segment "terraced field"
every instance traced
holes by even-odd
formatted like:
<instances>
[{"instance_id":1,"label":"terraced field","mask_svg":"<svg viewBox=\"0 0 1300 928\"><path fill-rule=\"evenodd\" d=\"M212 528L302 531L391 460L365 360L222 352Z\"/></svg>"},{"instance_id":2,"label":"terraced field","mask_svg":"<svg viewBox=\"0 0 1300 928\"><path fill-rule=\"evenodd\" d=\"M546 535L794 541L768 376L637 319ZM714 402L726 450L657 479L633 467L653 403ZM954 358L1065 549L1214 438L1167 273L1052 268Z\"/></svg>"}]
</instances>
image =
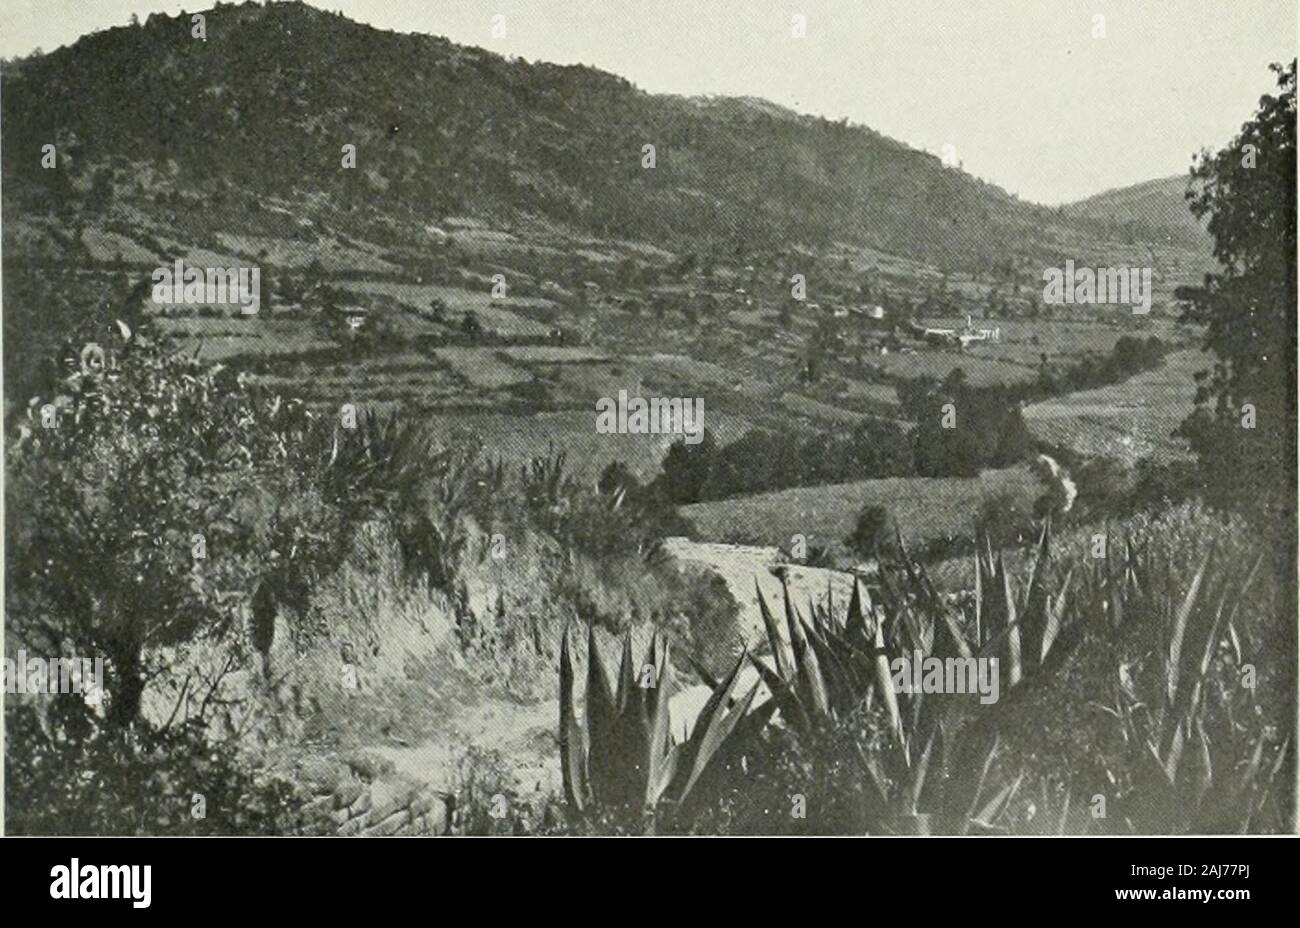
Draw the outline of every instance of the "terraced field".
<instances>
[{"instance_id":1,"label":"terraced field","mask_svg":"<svg viewBox=\"0 0 1300 928\"><path fill-rule=\"evenodd\" d=\"M1163 460L1186 458L1189 453L1185 443L1171 434L1192 410L1194 391L1193 374L1210 366L1210 360L1199 350L1187 349L1169 354L1160 368L1140 374L1122 383L1054 398L1026 407L1024 413L1025 422L1036 439L1054 446L1067 448L1085 456L1108 456L1132 466L1139 458L1150 456Z\"/></svg>"},{"instance_id":2,"label":"terraced field","mask_svg":"<svg viewBox=\"0 0 1300 928\"><path fill-rule=\"evenodd\" d=\"M539 299L510 297L494 300L486 287L480 291L439 285L402 283L387 281L347 282L342 283L343 288L359 293L387 296L422 316L430 314L430 302L436 298L445 303L455 323L467 312L473 312L485 328L504 337L543 338L550 334L551 327L510 311L511 307L525 308L550 305L548 301Z\"/></svg>"},{"instance_id":3,"label":"terraced field","mask_svg":"<svg viewBox=\"0 0 1300 928\"><path fill-rule=\"evenodd\" d=\"M528 371L500 360L492 347L448 347L436 349L435 357L454 371L456 375L474 387L485 389L496 389L530 381L533 377Z\"/></svg>"},{"instance_id":4,"label":"terraced field","mask_svg":"<svg viewBox=\"0 0 1300 928\"><path fill-rule=\"evenodd\" d=\"M381 259L375 246L346 245L334 239L324 238L314 241L290 239L268 236L217 233L217 237L223 247L248 258L257 258L277 267L303 269L316 262L327 272L353 272L394 273L400 270L394 265Z\"/></svg>"},{"instance_id":5,"label":"terraced field","mask_svg":"<svg viewBox=\"0 0 1300 928\"><path fill-rule=\"evenodd\" d=\"M108 263L120 261L129 264L141 264L150 265L158 263L160 259L152 252L133 240L115 232L91 228L85 230L82 235L82 242L94 261Z\"/></svg>"},{"instance_id":6,"label":"terraced field","mask_svg":"<svg viewBox=\"0 0 1300 928\"><path fill-rule=\"evenodd\" d=\"M335 343L317 332L313 327L299 320L278 320L257 316L230 315L221 317L175 316L161 316L154 320L159 330L174 339L179 349L192 353L197 350L202 358L211 361L223 361L235 356L291 356L335 347Z\"/></svg>"},{"instance_id":7,"label":"terraced field","mask_svg":"<svg viewBox=\"0 0 1300 928\"><path fill-rule=\"evenodd\" d=\"M603 352L585 347L543 346L529 346L507 347L500 349L499 353L519 362L542 364L559 363L582 363L608 361L611 357Z\"/></svg>"}]
</instances>

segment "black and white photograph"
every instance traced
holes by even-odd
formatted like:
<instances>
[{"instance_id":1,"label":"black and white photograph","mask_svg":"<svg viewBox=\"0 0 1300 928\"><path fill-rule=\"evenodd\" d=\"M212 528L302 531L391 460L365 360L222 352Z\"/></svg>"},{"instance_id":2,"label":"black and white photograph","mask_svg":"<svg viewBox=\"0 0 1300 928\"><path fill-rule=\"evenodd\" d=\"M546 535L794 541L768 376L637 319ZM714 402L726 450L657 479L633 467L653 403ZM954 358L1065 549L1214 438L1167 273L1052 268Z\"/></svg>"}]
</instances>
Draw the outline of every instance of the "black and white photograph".
<instances>
[{"instance_id":1,"label":"black and white photograph","mask_svg":"<svg viewBox=\"0 0 1300 928\"><path fill-rule=\"evenodd\" d=\"M3 320L3 834L76 837L791 836L997 837L1294 835L1297 831L1296 5L1293 0L243 0L194 9L171 0L0 0L0 314ZM149 907L148 873L110 882L90 850L50 872L49 897L93 900L111 891Z\"/></svg>"}]
</instances>

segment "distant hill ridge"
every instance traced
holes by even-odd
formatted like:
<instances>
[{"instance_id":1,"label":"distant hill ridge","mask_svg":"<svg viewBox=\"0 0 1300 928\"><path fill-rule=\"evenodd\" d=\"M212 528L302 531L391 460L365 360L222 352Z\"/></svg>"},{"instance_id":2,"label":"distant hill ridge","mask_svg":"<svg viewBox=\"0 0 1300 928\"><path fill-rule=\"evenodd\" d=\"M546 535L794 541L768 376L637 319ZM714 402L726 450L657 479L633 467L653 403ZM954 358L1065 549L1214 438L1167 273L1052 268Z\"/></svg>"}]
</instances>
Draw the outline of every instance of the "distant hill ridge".
<instances>
[{"instance_id":1,"label":"distant hill ridge","mask_svg":"<svg viewBox=\"0 0 1300 928\"><path fill-rule=\"evenodd\" d=\"M1204 223L1191 213L1186 198L1189 182L1189 175L1175 175L1143 182L1130 186L1108 190L1065 206L1064 211L1068 217L1092 221L1125 229L1135 236L1173 243L1202 241L1206 251L1210 249L1210 238Z\"/></svg>"},{"instance_id":2,"label":"distant hill ridge","mask_svg":"<svg viewBox=\"0 0 1300 928\"><path fill-rule=\"evenodd\" d=\"M326 195L335 205L431 220L456 213L504 223L527 215L587 233L650 241L678 249L710 247L751 250L846 242L947 267L983 269L1006 260L1051 261L1076 253L1079 240L1131 242L1136 233L1181 249L1205 251L1204 235L1167 195L1166 181L1133 197L1143 220L1125 215L1122 190L1058 210L1034 205L868 128L797 114L759 98L652 96L617 76L583 66L528 63L432 36L382 31L297 2L219 6L206 12L207 42L191 38L189 16L150 15L142 25L114 28L84 37L68 47L4 64L5 183L45 183L35 151L53 141L80 169L110 162L161 167L177 186L202 191L216 186L289 199ZM357 146L357 169L341 168L341 146ZM643 145L655 145L656 168L642 167Z\"/></svg>"}]
</instances>

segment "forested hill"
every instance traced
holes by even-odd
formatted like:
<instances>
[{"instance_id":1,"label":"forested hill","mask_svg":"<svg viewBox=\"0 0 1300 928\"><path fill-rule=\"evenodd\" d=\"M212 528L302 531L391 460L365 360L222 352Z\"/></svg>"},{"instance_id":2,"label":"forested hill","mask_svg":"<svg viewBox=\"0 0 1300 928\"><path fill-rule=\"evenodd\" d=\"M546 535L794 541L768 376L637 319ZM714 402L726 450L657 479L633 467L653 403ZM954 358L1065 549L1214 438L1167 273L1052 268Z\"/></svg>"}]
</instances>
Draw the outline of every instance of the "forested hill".
<instances>
[{"instance_id":1,"label":"forested hill","mask_svg":"<svg viewBox=\"0 0 1300 928\"><path fill-rule=\"evenodd\" d=\"M1079 241L1123 240L1130 230L1112 216L1036 206L868 128L799 115L751 98L690 98L647 94L617 76L586 67L531 63L429 36L382 31L300 3L223 5L206 12L206 42L192 37L190 16L151 15L142 23L88 35L71 46L4 64L4 180L21 191L57 181L39 166L41 146L53 141L73 173L109 166L193 193L223 189L294 199L326 195L334 205L434 220L454 213L505 224L525 216L567 229L694 249L705 245L745 250L843 240L946 267L984 268L1007 259L1047 259L1076 253ZM341 167L342 146L356 145L356 170ZM655 169L643 168L645 145L655 145Z\"/></svg>"}]
</instances>

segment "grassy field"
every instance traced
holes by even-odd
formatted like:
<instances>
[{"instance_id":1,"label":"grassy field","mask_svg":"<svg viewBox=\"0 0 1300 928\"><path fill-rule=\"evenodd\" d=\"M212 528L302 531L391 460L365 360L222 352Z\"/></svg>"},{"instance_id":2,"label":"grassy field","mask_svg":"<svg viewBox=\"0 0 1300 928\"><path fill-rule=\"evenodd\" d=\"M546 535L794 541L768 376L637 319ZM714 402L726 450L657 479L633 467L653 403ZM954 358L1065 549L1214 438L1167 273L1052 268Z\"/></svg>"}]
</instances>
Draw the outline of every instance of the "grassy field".
<instances>
[{"instance_id":1,"label":"grassy field","mask_svg":"<svg viewBox=\"0 0 1300 928\"><path fill-rule=\"evenodd\" d=\"M1088 456L1107 456L1131 465L1142 457L1153 456L1159 459L1176 459L1187 455L1186 444L1170 435L1192 410L1194 391L1193 373L1210 367L1210 360L1199 350L1188 349L1168 354L1162 367L1138 375L1121 383L1051 399L1025 407L1024 418L1031 432L1038 440Z\"/></svg>"},{"instance_id":2,"label":"grassy field","mask_svg":"<svg viewBox=\"0 0 1300 928\"><path fill-rule=\"evenodd\" d=\"M159 257L133 240L114 232L89 227L82 233L82 242L94 261L112 263L120 260L128 264L140 264L151 265L159 263Z\"/></svg>"},{"instance_id":3,"label":"grassy field","mask_svg":"<svg viewBox=\"0 0 1300 928\"><path fill-rule=\"evenodd\" d=\"M911 351L893 352L887 355L870 355L865 362L884 376L904 379L922 376L943 380L952 370L959 368L963 371L967 382L979 386L1020 383L1033 380L1037 373L1037 366L998 358L987 346L978 346L963 352L953 349L924 348Z\"/></svg>"},{"instance_id":4,"label":"grassy field","mask_svg":"<svg viewBox=\"0 0 1300 928\"><path fill-rule=\"evenodd\" d=\"M380 258L370 249L346 245L332 239L309 241L266 236L223 233L216 234L223 247L249 258L257 258L277 267L300 269L310 266L315 260L327 272L358 272L395 273L399 268Z\"/></svg>"},{"instance_id":5,"label":"grassy field","mask_svg":"<svg viewBox=\"0 0 1300 928\"><path fill-rule=\"evenodd\" d=\"M421 315L429 314L431 301L436 298L445 301L452 320L458 322L465 312L474 312L485 328L505 337L546 337L551 330L547 325L521 316L509 310L512 305L522 308L547 303L541 300L508 297L500 300L493 300L487 287L479 291L447 286L399 283L384 281L346 282L342 286L356 292L387 296L408 307Z\"/></svg>"},{"instance_id":6,"label":"grassy field","mask_svg":"<svg viewBox=\"0 0 1300 928\"><path fill-rule=\"evenodd\" d=\"M532 380L532 376L528 371L500 360L492 348L460 347L438 348L434 354L438 361L448 365L457 375L474 387L484 389L496 389Z\"/></svg>"},{"instance_id":7,"label":"grassy field","mask_svg":"<svg viewBox=\"0 0 1300 928\"><path fill-rule=\"evenodd\" d=\"M541 364L562 363L582 363L608 361L611 357L606 353L583 347L534 345L530 346L507 347L500 349L498 353L520 362Z\"/></svg>"},{"instance_id":8,"label":"grassy field","mask_svg":"<svg viewBox=\"0 0 1300 928\"><path fill-rule=\"evenodd\" d=\"M454 413L429 415L436 435L445 438L458 433L481 440L487 455L519 463L557 451L566 451L566 472L593 482L610 463L621 460L641 480L648 481L658 474L662 458L675 437L668 435L600 434L595 431L595 409L517 415L489 413ZM746 420L706 410L706 426L721 445L741 436L751 425Z\"/></svg>"},{"instance_id":9,"label":"grassy field","mask_svg":"<svg viewBox=\"0 0 1300 928\"><path fill-rule=\"evenodd\" d=\"M209 361L221 361L237 356L255 355L268 356L289 356L333 347L335 343L321 335L311 326L295 320L275 320L261 317L233 315L224 317L159 317L154 321L161 332L174 339L180 349L191 353L198 349L201 357Z\"/></svg>"},{"instance_id":10,"label":"grassy field","mask_svg":"<svg viewBox=\"0 0 1300 928\"><path fill-rule=\"evenodd\" d=\"M302 371L289 370L282 374L256 376L257 382L302 397L317 408L336 407L346 403L377 409L402 404L417 408L432 405L457 403L465 392L463 386L452 373L429 358L413 352L403 352L380 358L364 358L338 363L307 366L304 362Z\"/></svg>"},{"instance_id":11,"label":"grassy field","mask_svg":"<svg viewBox=\"0 0 1300 928\"><path fill-rule=\"evenodd\" d=\"M782 406L794 414L823 422L840 423L850 426L858 424L862 421L862 412L846 409L795 393L784 393L780 400Z\"/></svg>"},{"instance_id":12,"label":"grassy field","mask_svg":"<svg viewBox=\"0 0 1300 928\"><path fill-rule=\"evenodd\" d=\"M1043 491L1039 481L1024 467L987 471L976 478L890 478L785 490L739 498L701 503L684 507L682 513L695 524L700 540L713 541L741 540L745 543L789 547L792 535L803 534L811 545L831 545L843 551L842 540L851 533L859 510L868 502L888 506L908 543L921 543L943 537L970 533L981 502L996 493L1007 493L1030 504Z\"/></svg>"}]
</instances>

